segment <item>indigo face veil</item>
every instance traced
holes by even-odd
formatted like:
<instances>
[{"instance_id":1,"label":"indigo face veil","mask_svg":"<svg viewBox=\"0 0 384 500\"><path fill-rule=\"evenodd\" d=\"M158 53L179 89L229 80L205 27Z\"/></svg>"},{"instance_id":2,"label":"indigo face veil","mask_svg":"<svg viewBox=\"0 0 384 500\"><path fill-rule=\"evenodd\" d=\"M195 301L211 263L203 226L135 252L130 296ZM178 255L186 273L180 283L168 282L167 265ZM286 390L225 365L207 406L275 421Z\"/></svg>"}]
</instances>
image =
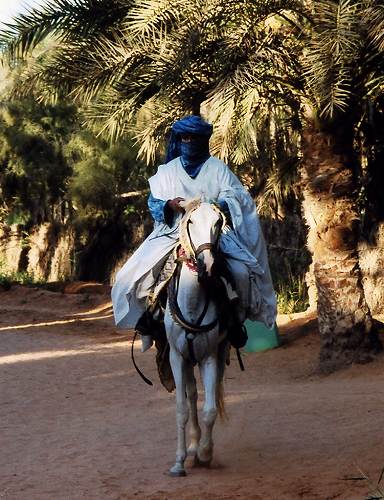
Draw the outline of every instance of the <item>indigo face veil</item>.
<instances>
[{"instance_id":1,"label":"indigo face veil","mask_svg":"<svg viewBox=\"0 0 384 500\"><path fill-rule=\"evenodd\" d=\"M166 163L181 156L183 161L184 167L188 166L192 167L202 163L210 156L209 151L209 139L212 134L213 129L212 125L205 121L199 116L192 115L177 121L173 124L167 152ZM182 134L192 135L195 140L188 143L182 143L181 138Z\"/></svg>"},{"instance_id":2,"label":"indigo face veil","mask_svg":"<svg viewBox=\"0 0 384 500\"><path fill-rule=\"evenodd\" d=\"M205 136L197 135L193 135L191 142L180 142L180 154L184 168L187 170L191 167L195 167L201 164L207 160L210 156L209 149L209 137Z\"/></svg>"}]
</instances>

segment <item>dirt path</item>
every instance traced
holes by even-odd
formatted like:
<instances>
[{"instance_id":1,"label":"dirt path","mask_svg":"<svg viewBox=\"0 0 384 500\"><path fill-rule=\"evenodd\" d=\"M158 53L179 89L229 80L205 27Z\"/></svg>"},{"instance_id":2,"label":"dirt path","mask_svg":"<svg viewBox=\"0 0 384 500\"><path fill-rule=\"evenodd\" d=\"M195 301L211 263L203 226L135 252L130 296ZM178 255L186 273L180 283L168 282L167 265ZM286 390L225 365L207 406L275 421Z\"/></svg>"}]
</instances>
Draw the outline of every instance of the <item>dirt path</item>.
<instances>
[{"instance_id":1,"label":"dirt path","mask_svg":"<svg viewBox=\"0 0 384 500\"><path fill-rule=\"evenodd\" d=\"M245 356L246 371L242 374L233 360L226 377L226 403L229 420L218 423L215 430L215 456L212 468L208 470L194 468L189 464L187 478L169 478L166 473L173 460L175 451L175 419L174 396L165 392L157 381L152 352L137 355L141 367L154 382L154 388L144 385L135 374L129 356L130 336L118 334L114 329L107 295L72 295L16 287L0 294L0 395L0 498L9 500L146 499L363 499L371 491L367 482L347 479L358 474L358 465L376 481L384 464L382 447L384 434L384 358L366 366L355 366L341 373L326 377L315 374L318 344L313 317L303 317L281 328L287 344L279 349Z\"/></svg>"}]
</instances>

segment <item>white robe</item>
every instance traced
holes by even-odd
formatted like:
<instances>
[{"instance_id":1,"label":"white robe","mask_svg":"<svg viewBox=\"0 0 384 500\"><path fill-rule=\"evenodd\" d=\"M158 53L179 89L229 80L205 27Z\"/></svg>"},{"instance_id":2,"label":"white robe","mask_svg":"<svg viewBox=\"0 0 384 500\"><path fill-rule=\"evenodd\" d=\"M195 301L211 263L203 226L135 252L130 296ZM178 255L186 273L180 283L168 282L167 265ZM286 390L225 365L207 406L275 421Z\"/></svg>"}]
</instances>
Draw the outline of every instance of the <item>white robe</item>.
<instances>
[{"instance_id":1,"label":"white robe","mask_svg":"<svg viewBox=\"0 0 384 500\"><path fill-rule=\"evenodd\" d=\"M276 300L271 279L265 243L254 203L250 195L230 169L221 161L211 156L204 164L196 178L192 179L183 168L178 157L167 164L159 166L157 173L148 180L153 198L168 200L178 197L189 199L200 196L213 200L225 200L230 212L233 230L227 227L220 237L219 247L228 260L230 269L236 274L236 269L245 268L249 280L244 284L244 272L240 279L233 275L246 317L264 322L269 328L273 327L276 316ZM116 280L112 290L112 299L116 326L123 328L134 328L137 321L145 309L145 299L154 283L163 263L178 241L178 224L180 220L179 215L171 228L165 223L155 222L154 229L116 275ZM241 293L241 286L246 293Z\"/></svg>"}]
</instances>

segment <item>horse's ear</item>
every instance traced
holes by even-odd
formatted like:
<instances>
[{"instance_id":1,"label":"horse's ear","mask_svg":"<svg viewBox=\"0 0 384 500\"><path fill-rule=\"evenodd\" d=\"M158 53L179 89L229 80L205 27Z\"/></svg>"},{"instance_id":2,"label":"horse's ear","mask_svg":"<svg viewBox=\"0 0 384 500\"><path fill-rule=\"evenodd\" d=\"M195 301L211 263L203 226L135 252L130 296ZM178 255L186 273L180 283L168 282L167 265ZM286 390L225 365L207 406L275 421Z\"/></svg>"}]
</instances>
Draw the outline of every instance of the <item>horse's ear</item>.
<instances>
[{"instance_id":1,"label":"horse's ear","mask_svg":"<svg viewBox=\"0 0 384 500\"><path fill-rule=\"evenodd\" d=\"M187 206L188 206L189 200L182 200L179 202L179 206L183 208L184 208L185 211Z\"/></svg>"},{"instance_id":2,"label":"horse's ear","mask_svg":"<svg viewBox=\"0 0 384 500\"><path fill-rule=\"evenodd\" d=\"M196 198L195 198L184 200L179 202L179 206L183 208L187 212L193 208L200 204L200 197Z\"/></svg>"}]
</instances>

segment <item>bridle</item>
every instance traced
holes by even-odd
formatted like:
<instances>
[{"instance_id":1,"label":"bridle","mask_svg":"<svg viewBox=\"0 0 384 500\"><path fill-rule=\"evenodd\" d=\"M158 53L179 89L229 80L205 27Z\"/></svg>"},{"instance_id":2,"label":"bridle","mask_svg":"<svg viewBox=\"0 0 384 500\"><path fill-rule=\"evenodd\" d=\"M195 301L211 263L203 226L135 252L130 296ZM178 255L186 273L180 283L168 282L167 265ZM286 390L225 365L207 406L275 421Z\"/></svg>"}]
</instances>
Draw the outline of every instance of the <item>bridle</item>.
<instances>
[{"instance_id":1,"label":"bridle","mask_svg":"<svg viewBox=\"0 0 384 500\"><path fill-rule=\"evenodd\" d=\"M209 250L215 253L217 249L220 234L227 223L225 215L217 204L211 203L210 205L212 209L216 211L219 215L218 227L217 236L214 242L208 242L201 244L196 248L191 237L190 230L190 226L192 223L190 216L198 207L197 205L187 212L179 224L185 225L187 239L181 243L188 248L184 248L187 252L189 250L190 257L196 261L198 256L205 250Z\"/></svg>"},{"instance_id":2,"label":"bridle","mask_svg":"<svg viewBox=\"0 0 384 500\"><path fill-rule=\"evenodd\" d=\"M217 251L219 236L227 224L226 217L218 205L211 203L211 207L219 213L220 217L219 221L220 225L217 232L217 236L214 242L203 243L196 248L192 240L189 228L191 223L190 218L190 214L199 206L196 205L186 213L180 223L180 234L185 223L185 233L186 237L175 249L174 257L177 265L172 277L169 281L168 290L168 302L172 319L185 330L185 334L188 348L189 358L194 366L197 362L193 346L193 342L197 334L209 332L218 324L219 320L218 316L210 323L202 325L202 323L208 310L210 299L209 287L205 287L206 298L203 310L195 323L191 323L185 319L178 305L177 298L182 263L188 259L178 257L177 249L182 246L189 251L189 260L194 260L197 264L197 258L204 250L209 249L214 253ZM136 330L131 349L131 355L135 369L144 381L149 385L153 385L151 381L143 374L137 365L134 358L134 342L138 332ZM245 370L240 356L239 349L236 350L241 370ZM219 336L219 342L221 342L226 338L225 334L223 337ZM223 286L220 278L218 282Z\"/></svg>"},{"instance_id":3,"label":"bridle","mask_svg":"<svg viewBox=\"0 0 384 500\"><path fill-rule=\"evenodd\" d=\"M201 244L196 248L194 244L190 235L190 226L191 222L190 219L187 220L186 229L189 240L189 243L191 248L193 252L193 256L194 260L197 260L198 255L204 251L205 250L209 250L214 251L216 250L218 237L214 243L210 242L205 243Z\"/></svg>"},{"instance_id":4,"label":"bridle","mask_svg":"<svg viewBox=\"0 0 384 500\"><path fill-rule=\"evenodd\" d=\"M195 323L189 322L183 315L179 307L177 300L181 268L184 260L178 259L177 267L168 289L170 313L174 321L185 330L189 353L190 358L193 363L196 363L193 347L193 341L196 335L200 333L205 333L211 330L218 324L219 318L217 317L208 324L202 324L208 309L210 298L209 287L204 287L206 299L203 310L197 319ZM203 243L196 248L192 240L189 227L191 223L190 219L190 215L197 207L190 210L184 217L180 224L185 224L185 233L187 237L183 239L182 245L188 246L187 250L191 258L196 262L199 255L206 249L216 252L218 244L219 237L226 224L226 220L225 216L218 206L211 204L211 206L220 216L217 236L214 242Z\"/></svg>"}]
</instances>

